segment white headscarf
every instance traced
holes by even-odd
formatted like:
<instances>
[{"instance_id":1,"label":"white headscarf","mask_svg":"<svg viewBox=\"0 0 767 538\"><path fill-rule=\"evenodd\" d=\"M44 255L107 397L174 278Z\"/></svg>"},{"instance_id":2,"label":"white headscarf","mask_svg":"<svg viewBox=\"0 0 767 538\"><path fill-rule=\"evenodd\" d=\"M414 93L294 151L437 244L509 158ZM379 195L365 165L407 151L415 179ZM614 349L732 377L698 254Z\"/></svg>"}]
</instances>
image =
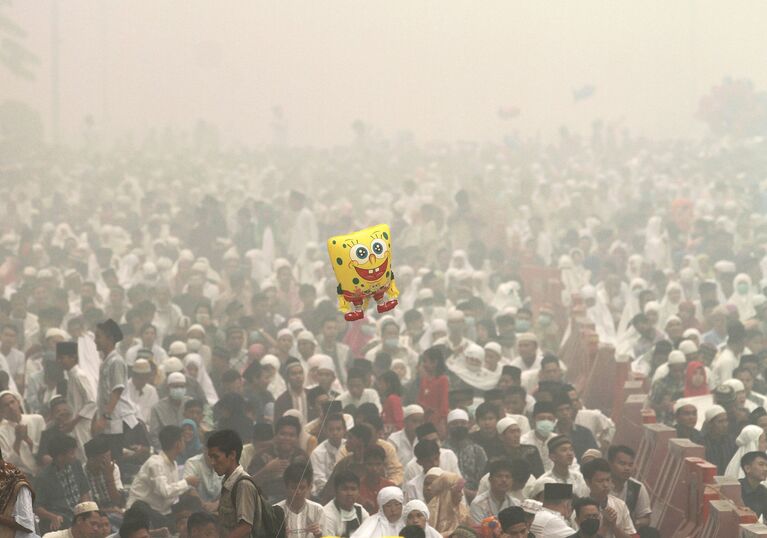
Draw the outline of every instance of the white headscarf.
<instances>
[{"instance_id":1,"label":"white headscarf","mask_svg":"<svg viewBox=\"0 0 767 538\"><path fill-rule=\"evenodd\" d=\"M404 496L401 489L394 486L381 488L377 496L377 503L379 507L379 511L365 520L359 528L352 534L350 538L378 538L394 536L398 536L400 531L404 525L404 517L394 522L390 522L386 517L383 509L384 505L393 500L397 501L404 504Z\"/></svg>"},{"instance_id":2,"label":"white headscarf","mask_svg":"<svg viewBox=\"0 0 767 538\"><path fill-rule=\"evenodd\" d=\"M676 282L669 282L666 288L664 296L660 302L659 317L659 326L664 327L671 316L678 316L679 304L685 300L685 296L684 291L680 283ZM680 296L678 302L672 302L669 296L669 292L673 291L676 290L680 292Z\"/></svg>"},{"instance_id":3,"label":"white headscarf","mask_svg":"<svg viewBox=\"0 0 767 538\"><path fill-rule=\"evenodd\" d=\"M445 362L448 369L458 376L461 380L475 388L483 391L490 390L496 387L501 375L502 367L493 372L484 367L484 349L476 344L469 344L461 355L451 357ZM479 366L469 365L478 362Z\"/></svg>"},{"instance_id":4,"label":"white headscarf","mask_svg":"<svg viewBox=\"0 0 767 538\"><path fill-rule=\"evenodd\" d=\"M740 321L743 322L755 316L756 312L753 303L754 292L751 279L747 274L741 273L734 278L733 285L733 293L727 302L737 307ZM748 283L748 292L745 294L740 294L737 288L740 283Z\"/></svg>"},{"instance_id":5,"label":"white headscarf","mask_svg":"<svg viewBox=\"0 0 767 538\"><path fill-rule=\"evenodd\" d=\"M280 373L280 368L281 364L279 358L271 354L267 354L259 360L262 366L272 366L275 370L275 375L270 381L267 390L273 395L275 399L284 393L287 389L286 383Z\"/></svg>"},{"instance_id":6,"label":"white headscarf","mask_svg":"<svg viewBox=\"0 0 767 538\"><path fill-rule=\"evenodd\" d=\"M755 425L747 425L737 437L736 442L738 449L730 461L723 476L734 478L743 478L745 475L741 467L741 459L746 453L759 450L759 438L764 434L764 430L760 427Z\"/></svg>"},{"instance_id":7,"label":"white headscarf","mask_svg":"<svg viewBox=\"0 0 767 538\"><path fill-rule=\"evenodd\" d=\"M402 515L404 520L403 525L406 524L407 518L410 512L417 511L422 513L426 519L426 523L424 529L426 538L442 538L440 533L434 528L430 526L429 521L430 514L427 506L423 501L416 499L410 501L404 506Z\"/></svg>"},{"instance_id":8,"label":"white headscarf","mask_svg":"<svg viewBox=\"0 0 767 538\"><path fill-rule=\"evenodd\" d=\"M196 353L189 353L184 358L184 366L194 365L197 367L198 371L196 379L204 393L209 405L215 405L218 401L218 397L217 392L207 371L204 366L202 356Z\"/></svg>"}]
</instances>

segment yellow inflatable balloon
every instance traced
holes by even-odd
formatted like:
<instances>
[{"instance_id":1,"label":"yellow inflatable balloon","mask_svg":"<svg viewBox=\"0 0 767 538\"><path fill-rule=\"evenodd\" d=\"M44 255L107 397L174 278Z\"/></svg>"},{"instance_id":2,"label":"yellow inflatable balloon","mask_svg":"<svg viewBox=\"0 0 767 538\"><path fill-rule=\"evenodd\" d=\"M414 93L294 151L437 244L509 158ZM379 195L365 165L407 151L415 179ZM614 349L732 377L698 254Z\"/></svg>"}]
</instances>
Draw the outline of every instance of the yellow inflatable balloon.
<instances>
[{"instance_id":1,"label":"yellow inflatable balloon","mask_svg":"<svg viewBox=\"0 0 767 538\"><path fill-rule=\"evenodd\" d=\"M392 242L390 227L384 223L358 231L329 238L327 242L328 252L337 281L338 306L347 321L355 321L363 318L370 298L376 301L378 313L383 313L391 310L397 306L399 292L396 287L392 264L391 248Z\"/></svg>"}]
</instances>

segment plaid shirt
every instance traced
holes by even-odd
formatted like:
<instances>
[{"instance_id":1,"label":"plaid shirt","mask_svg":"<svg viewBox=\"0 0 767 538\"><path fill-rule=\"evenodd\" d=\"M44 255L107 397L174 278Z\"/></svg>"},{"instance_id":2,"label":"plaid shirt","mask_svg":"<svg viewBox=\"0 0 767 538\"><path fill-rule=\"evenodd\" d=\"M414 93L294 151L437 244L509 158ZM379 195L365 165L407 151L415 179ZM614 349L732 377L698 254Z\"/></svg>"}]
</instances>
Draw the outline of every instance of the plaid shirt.
<instances>
[{"instance_id":1,"label":"plaid shirt","mask_svg":"<svg viewBox=\"0 0 767 538\"><path fill-rule=\"evenodd\" d=\"M81 493L76 478L73 467L75 465L71 464L61 469L57 469L55 474L64 492L65 499L71 510L80 502Z\"/></svg>"},{"instance_id":2,"label":"plaid shirt","mask_svg":"<svg viewBox=\"0 0 767 538\"><path fill-rule=\"evenodd\" d=\"M86 467L85 473L90 485L93 498L100 508L111 507L113 504L107 487L105 478L101 472L91 473Z\"/></svg>"}]
</instances>

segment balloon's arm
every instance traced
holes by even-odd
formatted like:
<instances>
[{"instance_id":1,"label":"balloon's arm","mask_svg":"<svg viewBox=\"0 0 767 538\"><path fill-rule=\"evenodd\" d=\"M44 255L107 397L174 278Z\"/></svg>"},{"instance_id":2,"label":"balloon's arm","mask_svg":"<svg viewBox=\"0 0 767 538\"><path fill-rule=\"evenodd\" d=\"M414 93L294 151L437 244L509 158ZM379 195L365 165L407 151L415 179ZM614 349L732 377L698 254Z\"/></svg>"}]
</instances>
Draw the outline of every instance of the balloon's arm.
<instances>
[{"instance_id":1,"label":"balloon's arm","mask_svg":"<svg viewBox=\"0 0 767 538\"><path fill-rule=\"evenodd\" d=\"M392 276L387 293L388 296L393 299L397 298L399 295L399 291L396 285L394 275L392 271Z\"/></svg>"},{"instance_id":2,"label":"balloon's arm","mask_svg":"<svg viewBox=\"0 0 767 538\"><path fill-rule=\"evenodd\" d=\"M338 307L341 312L346 313L350 311L350 304L345 298L341 291L341 287L339 283L338 290Z\"/></svg>"}]
</instances>

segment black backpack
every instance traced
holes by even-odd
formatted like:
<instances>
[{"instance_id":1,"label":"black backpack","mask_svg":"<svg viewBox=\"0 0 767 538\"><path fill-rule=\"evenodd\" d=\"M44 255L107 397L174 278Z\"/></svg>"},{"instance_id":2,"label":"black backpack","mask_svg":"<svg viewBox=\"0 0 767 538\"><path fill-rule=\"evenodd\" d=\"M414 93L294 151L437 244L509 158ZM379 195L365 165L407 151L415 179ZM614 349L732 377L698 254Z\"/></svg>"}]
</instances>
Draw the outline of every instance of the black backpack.
<instances>
[{"instance_id":1,"label":"black backpack","mask_svg":"<svg viewBox=\"0 0 767 538\"><path fill-rule=\"evenodd\" d=\"M272 505L267 502L255 481L251 476L246 475L239 478L232 487L232 503L236 508L236 497L237 487L241 481L249 481L255 486L257 495L257 500L256 512L254 515L254 523L250 534L251 538L286 538L285 513L281 507Z\"/></svg>"}]
</instances>

